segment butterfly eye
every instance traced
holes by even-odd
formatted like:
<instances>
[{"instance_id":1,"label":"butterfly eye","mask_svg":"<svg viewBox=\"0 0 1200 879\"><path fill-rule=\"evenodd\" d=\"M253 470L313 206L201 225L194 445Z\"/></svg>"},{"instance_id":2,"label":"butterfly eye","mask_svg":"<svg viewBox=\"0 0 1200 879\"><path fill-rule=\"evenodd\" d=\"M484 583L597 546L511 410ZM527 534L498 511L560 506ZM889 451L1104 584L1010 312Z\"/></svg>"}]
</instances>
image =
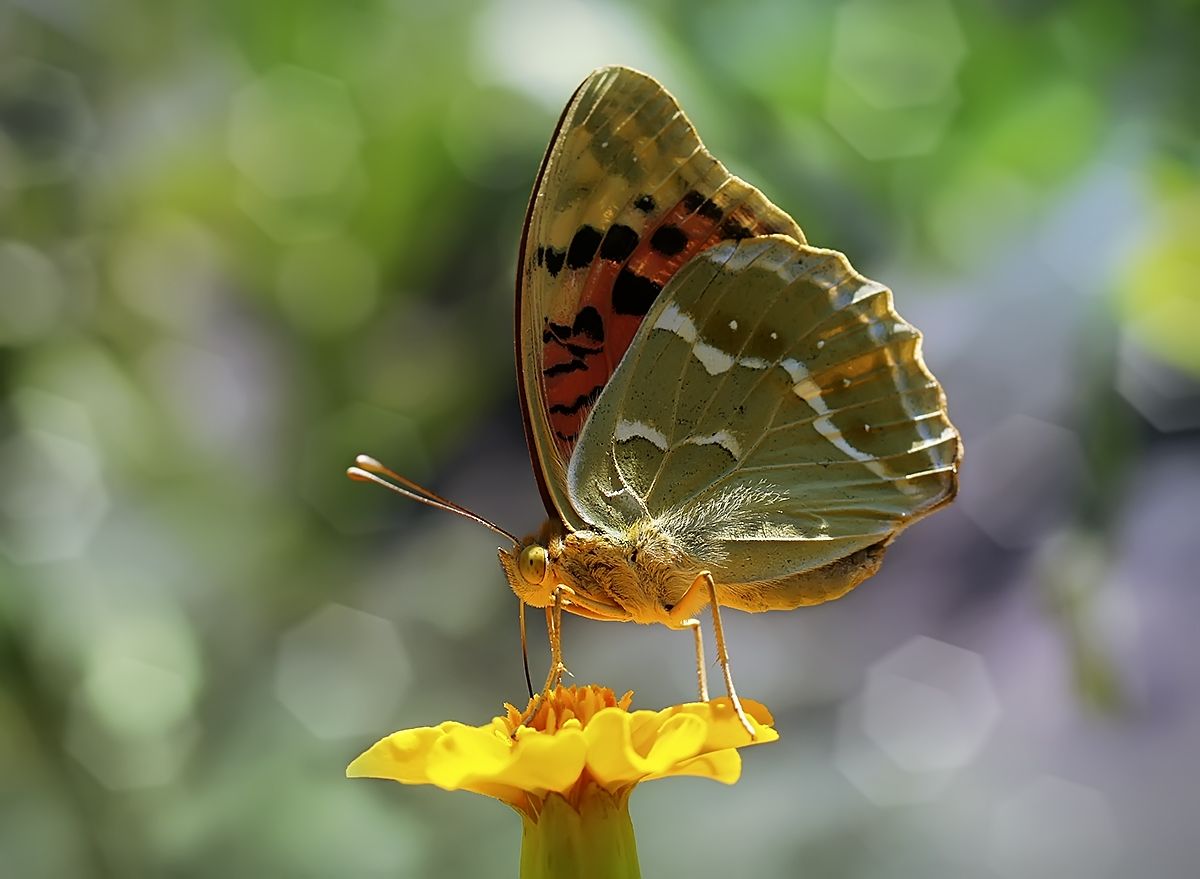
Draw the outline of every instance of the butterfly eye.
<instances>
[{"instance_id":1,"label":"butterfly eye","mask_svg":"<svg viewBox=\"0 0 1200 879\"><path fill-rule=\"evenodd\" d=\"M548 568L547 552L545 548L536 544L523 547L519 559L519 568L521 575L528 583L536 585L542 583L546 576Z\"/></svg>"}]
</instances>

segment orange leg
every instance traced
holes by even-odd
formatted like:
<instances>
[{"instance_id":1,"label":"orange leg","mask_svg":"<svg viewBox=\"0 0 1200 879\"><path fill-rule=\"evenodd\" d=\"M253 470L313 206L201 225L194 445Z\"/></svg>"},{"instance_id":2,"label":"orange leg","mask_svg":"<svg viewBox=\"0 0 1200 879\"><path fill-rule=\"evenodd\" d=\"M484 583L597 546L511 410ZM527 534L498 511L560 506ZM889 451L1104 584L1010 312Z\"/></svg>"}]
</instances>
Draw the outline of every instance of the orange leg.
<instances>
[{"instance_id":1,"label":"orange leg","mask_svg":"<svg viewBox=\"0 0 1200 879\"><path fill-rule=\"evenodd\" d=\"M678 628L689 628L693 630L695 645L695 654L699 695L699 701L704 702L709 701L709 696L707 678L707 670L704 655L704 650L700 620L693 618L683 620L679 625Z\"/></svg>"},{"instance_id":2,"label":"orange leg","mask_svg":"<svg viewBox=\"0 0 1200 879\"><path fill-rule=\"evenodd\" d=\"M717 652L729 698L734 709L743 726L753 738L754 729L743 709L733 683L729 657L724 636L715 584L710 572L702 570L671 612L672 618L683 618L702 607L706 597L712 614ZM706 689L703 673L701 678L702 694ZM681 628L688 622L684 619L680 619L678 624ZM698 658L703 659L698 646ZM697 624L696 633L699 638L699 629Z\"/></svg>"},{"instance_id":3,"label":"orange leg","mask_svg":"<svg viewBox=\"0 0 1200 879\"><path fill-rule=\"evenodd\" d=\"M574 594L570 587L560 584L554 590L552 604L546 607L547 628L551 651L551 661L547 677L541 692L531 700L518 725L525 725L533 716L541 704L560 683L564 674L570 674L563 661L561 634L562 611L564 602L570 600L563 597L568 594Z\"/></svg>"},{"instance_id":4,"label":"orange leg","mask_svg":"<svg viewBox=\"0 0 1200 879\"><path fill-rule=\"evenodd\" d=\"M547 624L551 650L551 663L546 682L543 689L543 695L547 695L552 690L560 685L564 674L569 674L563 661L562 638L562 613L563 607L569 600L564 598L564 594L573 594L569 587L560 584L554 591L554 599L552 605L546 609Z\"/></svg>"}]
</instances>

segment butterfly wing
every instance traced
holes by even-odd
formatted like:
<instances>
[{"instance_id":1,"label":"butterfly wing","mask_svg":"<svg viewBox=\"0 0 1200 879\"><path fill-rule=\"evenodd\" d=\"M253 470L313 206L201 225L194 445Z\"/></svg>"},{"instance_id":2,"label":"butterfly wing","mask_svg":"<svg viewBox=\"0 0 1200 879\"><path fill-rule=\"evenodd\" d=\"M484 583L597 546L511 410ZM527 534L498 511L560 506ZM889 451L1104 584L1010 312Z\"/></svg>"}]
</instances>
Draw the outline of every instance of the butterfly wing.
<instances>
[{"instance_id":1,"label":"butterfly wing","mask_svg":"<svg viewBox=\"0 0 1200 879\"><path fill-rule=\"evenodd\" d=\"M789 577L825 570L824 580L848 560L856 560L846 576L861 579L875 569L884 544L906 525L954 497L961 447L957 432L947 418L943 391L922 361L920 334L894 311L890 290L855 273L842 254L806 246L779 235L721 243L698 256L673 278L649 312L629 350L595 404L570 463L567 485L579 516L596 529L624 535L635 521L652 520L721 584L765 584L762 589L787 588ZM822 594L839 592L817 576Z\"/></svg>"},{"instance_id":2,"label":"butterfly wing","mask_svg":"<svg viewBox=\"0 0 1200 879\"><path fill-rule=\"evenodd\" d=\"M754 188L729 173L704 147L674 98L652 77L620 66L598 69L579 88L565 110L542 165L527 214L520 252L517 297L518 372L527 436L546 507L575 530L583 525L571 504L566 487L566 466L589 411L617 367L662 288L693 256L720 241L780 232L802 243L800 227Z\"/></svg>"}]
</instances>

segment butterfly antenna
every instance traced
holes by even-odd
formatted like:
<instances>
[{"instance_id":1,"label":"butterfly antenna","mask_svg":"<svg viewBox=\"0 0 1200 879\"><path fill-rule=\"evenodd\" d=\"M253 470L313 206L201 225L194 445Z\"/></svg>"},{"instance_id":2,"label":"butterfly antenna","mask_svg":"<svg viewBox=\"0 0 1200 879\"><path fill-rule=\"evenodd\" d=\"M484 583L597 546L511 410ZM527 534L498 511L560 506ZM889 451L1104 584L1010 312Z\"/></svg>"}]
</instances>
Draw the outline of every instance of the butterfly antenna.
<instances>
[{"instance_id":1,"label":"butterfly antenna","mask_svg":"<svg viewBox=\"0 0 1200 879\"><path fill-rule=\"evenodd\" d=\"M403 496L427 505L454 513L482 525L511 542L515 546L520 546L520 541L514 536L493 523L457 504L445 499L428 489L394 472L372 457L365 455L357 455L355 465L347 469L347 476L354 481L375 483Z\"/></svg>"}]
</instances>

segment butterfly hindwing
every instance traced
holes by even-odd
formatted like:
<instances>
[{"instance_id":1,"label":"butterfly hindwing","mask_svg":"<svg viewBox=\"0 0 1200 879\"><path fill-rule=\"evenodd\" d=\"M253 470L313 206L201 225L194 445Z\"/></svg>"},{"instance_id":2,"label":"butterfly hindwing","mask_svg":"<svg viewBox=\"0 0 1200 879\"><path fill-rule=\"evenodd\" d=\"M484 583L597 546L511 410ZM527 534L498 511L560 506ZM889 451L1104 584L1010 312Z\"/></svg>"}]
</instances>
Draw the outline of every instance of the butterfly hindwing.
<instances>
[{"instance_id":1,"label":"butterfly hindwing","mask_svg":"<svg viewBox=\"0 0 1200 879\"><path fill-rule=\"evenodd\" d=\"M582 527L566 491L566 467L587 417L663 289L690 260L719 242L779 232L801 243L804 237L795 222L751 186L728 172L704 147L674 98L652 78L625 67L596 70L580 87L566 109L542 165L527 217L520 255L517 313L519 383L532 455L547 507L571 527Z\"/></svg>"},{"instance_id":2,"label":"butterfly hindwing","mask_svg":"<svg viewBox=\"0 0 1200 879\"><path fill-rule=\"evenodd\" d=\"M672 278L638 330L630 350L598 398L570 462L568 489L578 517L594 529L622 535L637 521L651 520L724 584L760 584L762 589L787 588L786 579L854 559L878 565L872 552L913 520L952 499L961 441L947 418L942 390L921 360L920 334L894 311L890 290L855 273L840 253L809 247L781 235L724 242L704 252Z\"/></svg>"}]
</instances>

